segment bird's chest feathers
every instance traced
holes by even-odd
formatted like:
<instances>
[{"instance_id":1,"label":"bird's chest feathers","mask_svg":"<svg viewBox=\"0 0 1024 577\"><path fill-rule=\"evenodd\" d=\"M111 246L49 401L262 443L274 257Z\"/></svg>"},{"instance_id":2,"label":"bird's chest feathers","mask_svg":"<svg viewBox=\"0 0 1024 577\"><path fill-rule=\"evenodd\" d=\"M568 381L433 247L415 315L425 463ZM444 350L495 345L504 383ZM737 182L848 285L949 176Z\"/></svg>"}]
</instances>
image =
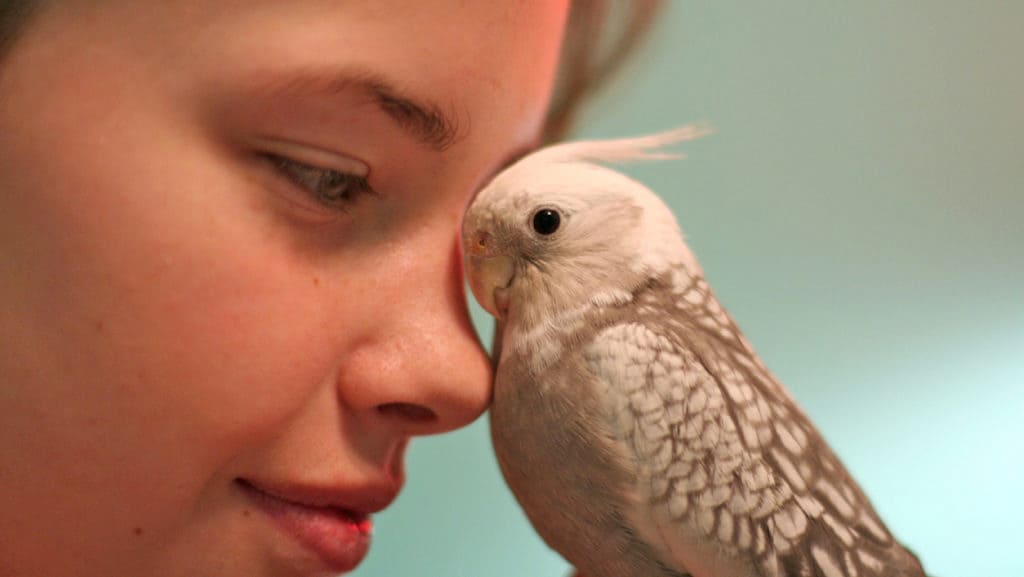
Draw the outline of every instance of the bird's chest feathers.
<instances>
[{"instance_id":1,"label":"bird's chest feathers","mask_svg":"<svg viewBox=\"0 0 1024 577\"><path fill-rule=\"evenodd\" d=\"M501 426L524 437L541 435L541 447L556 437L562 445L554 450L570 449L576 453L600 452L603 458L618 462L627 458L616 417L621 405L621 396L595 377L583 353L603 327L618 321L635 296L628 291L607 290L592 295L575 306L554 310L539 301L521 308L506 327L495 387L495 399L491 414L508 416Z\"/></svg>"},{"instance_id":2,"label":"bird's chest feathers","mask_svg":"<svg viewBox=\"0 0 1024 577\"><path fill-rule=\"evenodd\" d=\"M496 378L492 417L499 420L502 430L515 431L517 438L534 437L543 440L556 440L563 445L555 450L560 451L573 444L574 451L592 445L602 451L612 436L608 416L615 402L609 397L607 388L594 381L582 357L581 342L586 340L582 330L572 331L566 329L530 339L530 344L521 348L515 346L503 353ZM580 319L566 323L579 322L581 327L586 325ZM547 446L542 442L539 447Z\"/></svg>"},{"instance_id":3,"label":"bird's chest feathers","mask_svg":"<svg viewBox=\"0 0 1024 577\"><path fill-rule=\"evenodd\" d=\"M494 401L491 410L491 428L496 454L505 477L534 525L551 546L561 550L581 540L599 543L620 532L622 509L633 506L636 468L627 449L611 429L607 416L608 401L602 390L591 382L578 352L570 351L546 366L540 374L531 371L523 358L513 354L503 358L496 380Z\"/></svg>"},{"instance_id":4,"label":"bird's chest feathers","mask_svg":"<svg viewBox=\"0 0 1024 577\"><path fill-rule=\"evenodd\" d=\"M491 410L492 430L499 459L503 459L512 484L515 477L522 477L524 493L537 493L537 500L547 499L545 492L571 499L564 487L592 486L595 478L605 480L605 499L621 503L631 500L637 470L635 456L622 438L620 425L615 416L621 403L618 394L592 374L583 352L599 330L622 313L615 305L628 302L632 295L620 294L604 296L550 317L550 321L530 326L512 324L504 335L502 356L496 377L494 402Z\"/></svg>"},{"instance_id":5,"label":"bird's chest feathers","mask_svg":"<svg viewBox=\"0 0 1024 577\"><path fill-rule=\"evenodd\" d=\"M577 300L573 306L560 306L558 301L541 297L530 299L518 299L517 308L505 329L502 356L516 356L532 374L540 374L572 349L578 349L583 341L589 337L594 319L603 316L605 312L629 304L634 296L628 290L608 289L592 294L587 299Z\"/></svg>"}]
</instances>

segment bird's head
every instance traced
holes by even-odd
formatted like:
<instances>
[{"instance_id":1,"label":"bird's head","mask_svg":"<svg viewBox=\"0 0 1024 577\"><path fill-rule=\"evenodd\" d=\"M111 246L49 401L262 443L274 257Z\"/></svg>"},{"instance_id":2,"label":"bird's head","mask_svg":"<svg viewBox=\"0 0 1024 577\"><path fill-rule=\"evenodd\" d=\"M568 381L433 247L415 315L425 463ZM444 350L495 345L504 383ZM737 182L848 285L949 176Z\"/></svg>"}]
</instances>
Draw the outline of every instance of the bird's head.
<instances>
[{"instance_id":1,"label":"bird's head","mask_svg":"<svg viewBox=\"0 0 1024 577\"><path fill-rule=\"evenodd\" d=\"M573 142L548 147L526 156L496 176L476 197L464 215L463 242L467 274L473 293L482 306L494 316L505 321L510 309L525 313L543 314L576 306L631 291L650 277L682 264L696 274L700 268L684 243L674 215L658 196L637 181L599 164L670 156L656 150L668 143L695 138L708 132L703 127L689 126L672 131L645 137L617 140Z\"/></svg>"}]
</instances>

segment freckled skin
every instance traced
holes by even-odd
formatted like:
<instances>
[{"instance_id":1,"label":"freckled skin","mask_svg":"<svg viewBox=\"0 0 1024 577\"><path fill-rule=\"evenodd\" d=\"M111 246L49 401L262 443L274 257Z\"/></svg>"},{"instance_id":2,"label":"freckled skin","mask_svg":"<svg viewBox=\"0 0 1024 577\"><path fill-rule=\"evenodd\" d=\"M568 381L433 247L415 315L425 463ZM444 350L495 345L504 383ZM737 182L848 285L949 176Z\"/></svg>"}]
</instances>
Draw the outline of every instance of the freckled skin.
<instances>
[{"instance_id":1,"label":"freckled skin","mask_svg":"<svg viewBox=\"0 0 1024 577\"><path fill-rule=\"evenodd\" d=\"M368 511L391 501L404 483L404 451L413 437L454 430L479 418L491 400L491 367L467 314L458 246L458 226L468 200L508 157L532 145L543 131L568 8L567 1L338 0L42 0L0 64L0 576L297 577L331 574L320 557L254 505L241 480L324 489ZM456 137L442 151L408 130L356 81L383 81L394 94L459 120ZM373 193L310 186L281 168L281 159L301 164L307 181L365 178Z\"/></svg>"}]
</instances>

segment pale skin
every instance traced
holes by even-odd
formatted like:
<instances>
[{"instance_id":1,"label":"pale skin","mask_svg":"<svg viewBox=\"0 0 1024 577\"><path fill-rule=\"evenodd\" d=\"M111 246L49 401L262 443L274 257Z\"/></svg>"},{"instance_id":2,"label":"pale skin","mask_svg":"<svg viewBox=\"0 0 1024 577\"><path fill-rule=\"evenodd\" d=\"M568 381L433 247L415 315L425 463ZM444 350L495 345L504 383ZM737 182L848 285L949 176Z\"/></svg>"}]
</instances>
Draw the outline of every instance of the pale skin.
<instances>
[{"instance_id":1,"label":"pale skin","mask_svg":"<svg viewBox=\"0 0 1024 577\"><path fill-rule=\"evenodd\" d=\"M402 455L411 437L453 430L478 418L490 398L490 366L466 315L457 233L467 199L502 165L537 144L551 90L567 7L565 2L329 1L59 1L41 10L0 65L0 508L0 573L26 575L268 576L326 574L317 557L252 509L237 481L333 486L359 495L370 509L389 503L403 483ZM454 134L418 125L423 111L447 118ZM307 185L322 177L335 185L327 202ZM374 193L359 193L358 177L365 177Z\"/></svg>"}]
</instances>

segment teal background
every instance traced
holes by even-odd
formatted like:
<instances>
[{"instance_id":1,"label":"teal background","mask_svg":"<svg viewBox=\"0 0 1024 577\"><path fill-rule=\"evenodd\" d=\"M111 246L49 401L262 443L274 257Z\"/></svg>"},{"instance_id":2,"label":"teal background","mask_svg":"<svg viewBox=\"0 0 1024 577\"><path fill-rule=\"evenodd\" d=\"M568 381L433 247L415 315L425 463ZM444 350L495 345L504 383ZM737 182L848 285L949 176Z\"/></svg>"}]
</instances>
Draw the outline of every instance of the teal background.
<instances>
[{"instance_id":1,"label":"teal background","mask_svg":"<svg viewBox=\"0 0 1024 577\"><path fill-rule=\"evenodd\" d=\"M1024 573L1024 172L1021 137L1024 132L1024 3L1015 0L870 2L672 2L640 57L586 110L577 138L616 137L661 130L695 120L709 121L717 134L683 146L687 160L626 167L666 198L675 211L713 287L770 368L788 385L871 497L892 530L919 554L935 577L1021 577ZM499 476L484 420L456 433L412 443L407 488L394 507L378 517L375 547L357 577L536 577L565 575L568 566L536 537ZM491 323L474 307L476 319L489 338Z\"/></svg>"}]
</instances>

